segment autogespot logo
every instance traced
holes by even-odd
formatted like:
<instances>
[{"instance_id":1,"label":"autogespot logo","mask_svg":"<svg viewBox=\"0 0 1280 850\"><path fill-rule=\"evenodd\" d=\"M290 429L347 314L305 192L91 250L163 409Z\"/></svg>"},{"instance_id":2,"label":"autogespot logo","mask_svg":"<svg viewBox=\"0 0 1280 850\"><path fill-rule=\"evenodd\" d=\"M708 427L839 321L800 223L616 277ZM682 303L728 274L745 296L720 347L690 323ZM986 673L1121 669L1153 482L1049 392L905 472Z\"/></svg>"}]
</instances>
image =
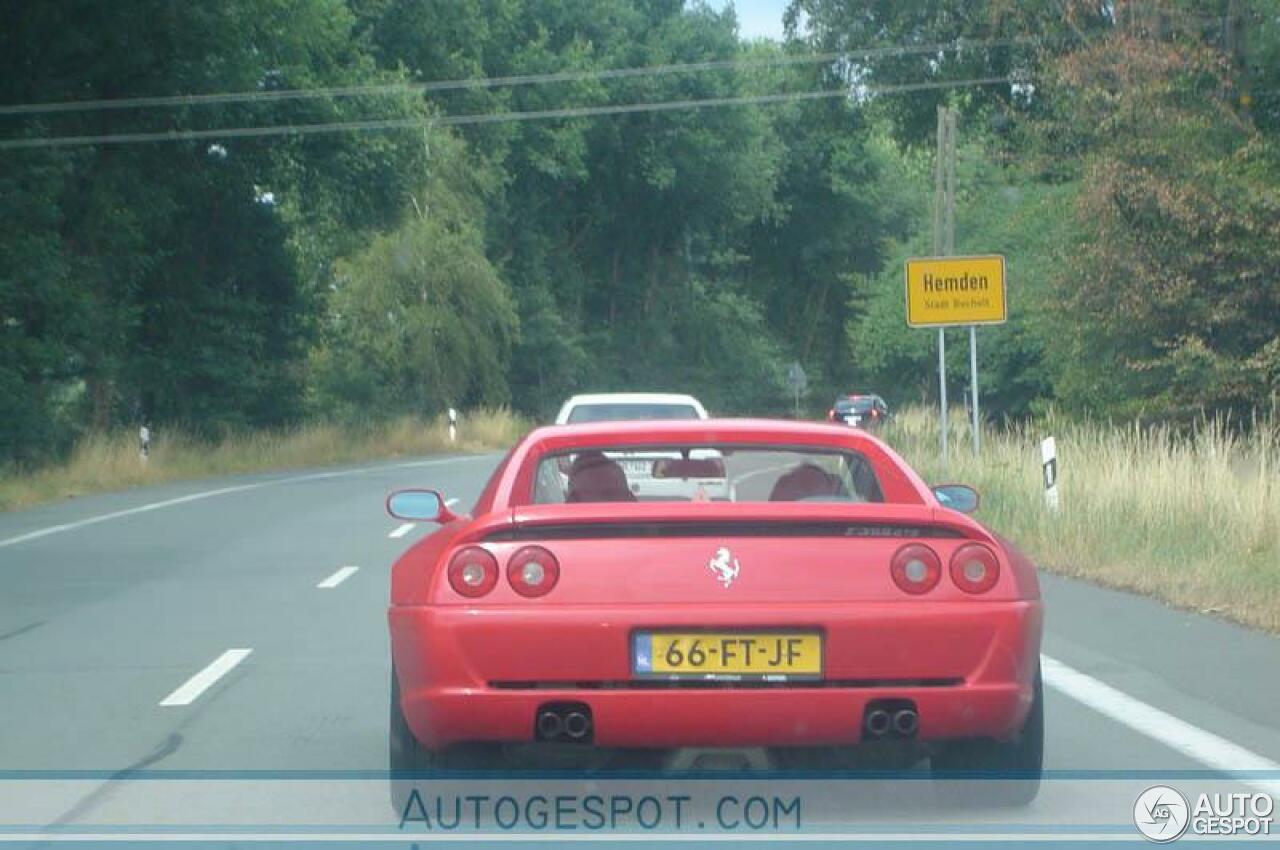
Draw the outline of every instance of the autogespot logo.
<instances>
[{"instance_id":1,"label":"autogespot logo","mask_svg":"<svg viewBox=\"0 0 1280 850\"><path fill-rule=\"evenodd\" d=\"M1162 843L1172 841L1183 835L1189 824L1189 804L1180 792L1168 786L1154 786L1144 791L1137 799L1134 806L1134 821L1140 832L1149 840Z\"/></svg>"}]
</instances>

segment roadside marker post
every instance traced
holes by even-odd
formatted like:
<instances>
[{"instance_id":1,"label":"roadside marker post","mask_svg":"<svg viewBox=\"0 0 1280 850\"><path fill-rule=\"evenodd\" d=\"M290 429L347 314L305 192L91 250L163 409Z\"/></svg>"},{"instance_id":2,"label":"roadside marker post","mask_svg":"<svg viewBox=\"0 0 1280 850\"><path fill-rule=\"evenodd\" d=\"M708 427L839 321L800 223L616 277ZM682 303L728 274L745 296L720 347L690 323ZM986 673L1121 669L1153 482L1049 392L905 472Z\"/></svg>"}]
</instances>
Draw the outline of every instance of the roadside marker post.
<instances>
[{"instance_id":1,"label":"roadside marker post","mask_svg":"<svg viewBox=\"0 0 1280 850\"><path fill-rule=\"evenodd\" d=\"M789 366L787 379L793 391L794 403L794 415L796 419L800 419L800 396L807 388L807 376L800 363L796 361Z\"/></svg>"},{"instance_id":2,"label":"roadside marker post","mask_svg":"<svg viewBox=\"0 0 1280 850\"><path fill-rule=\"evenodd\" d=\"M1060 507L1060 498L1057 484L1058 480L1056 441L1051 435L1042 441L1041 446L1042 474L1045 488L1044 492L1045 506L1050 512L1057 513Z\"/></svg>"},{"instance_id":3,"label":"roadside marker post","mask_svg":"<svg viewBox=\"0 0 1280 850\"><path fill-rule=\"evenodd\" d=\"M457 430L457 411L451 407L448 410L448 416L449 438L451 443L456 442Z\"/></svg>"}]
</instances>

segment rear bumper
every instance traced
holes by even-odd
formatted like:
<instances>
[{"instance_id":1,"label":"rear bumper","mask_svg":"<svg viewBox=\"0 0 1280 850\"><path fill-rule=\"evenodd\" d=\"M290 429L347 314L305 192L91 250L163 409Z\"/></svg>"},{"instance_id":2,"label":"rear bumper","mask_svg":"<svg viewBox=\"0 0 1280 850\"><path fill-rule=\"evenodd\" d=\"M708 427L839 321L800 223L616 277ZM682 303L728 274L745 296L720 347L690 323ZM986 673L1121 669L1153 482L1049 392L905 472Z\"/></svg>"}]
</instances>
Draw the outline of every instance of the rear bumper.
<instances>
[{"instance_id":1,"label":"rear bumper","mask_svg":"<svg viewBox=\"0 0 1280 850\"><path fill-rule=\"evenodd\" d=\"M406 720L417 738L430 749L465 741L533 741L536 711L547 702L586 702L594 717L594 742L601 747L798 746L858 743L866 703L880 699L912 700L919 713L918 740L976 737L1008 738L1020 729L1030 706L1041 631L1040 602L911 602L823 605L745 606L708 613L705 606L394 607L389 613L392 647ZM635 682L630 669L630 636L636 629L711 627L724 630L780 627L817 629L824 634L825 682L764 687L650 688Z\"/></svg>"}]
</instances>

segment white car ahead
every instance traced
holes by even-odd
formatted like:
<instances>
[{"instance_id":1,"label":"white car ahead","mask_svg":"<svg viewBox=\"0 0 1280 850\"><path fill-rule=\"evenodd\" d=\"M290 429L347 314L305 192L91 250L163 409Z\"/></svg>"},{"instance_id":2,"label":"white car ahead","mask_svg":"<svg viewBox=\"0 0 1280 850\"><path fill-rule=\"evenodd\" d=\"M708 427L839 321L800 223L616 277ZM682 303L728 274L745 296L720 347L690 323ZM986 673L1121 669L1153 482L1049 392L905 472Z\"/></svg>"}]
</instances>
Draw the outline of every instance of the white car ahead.
<instances>
[{"instance_id":1,"label":"white car ahead","mask_svg":"<svg viewBox=\"0 0 1280 850\"><path fill-rule=\"evenodd\" d=\"M555 420L556 425L590 422L647 419L707 419L708 415L702 404L695 398L689 395L657 393L605 393L577 395L570 398L562 406Z\"/></svg>"},{"instance_id":2,"label":"white car ahead","mask_svg":"<svg viewBox=\"0 0 1280 850\"><path fill-rule=\"evenodd\" d=\"M619 420L708 419L707 411L697 399L690 395L661 393L604 393L573 396L563 404L555 420L556 425ZM607 456L618 463L626 474L631 490L640 501L685 500L692 498L723 499L728 497L728 485L722 472L723 463L713 463L720 475L683 477L680 464L670 463L681 458L671 453L617 453L607 452ZM706 460L717 462L720 454L704 449L692 452L688 460ZM561 480L567 488L568 462ZM705 463L699 471L707 471Z\"/></svg>"}]
</instances>

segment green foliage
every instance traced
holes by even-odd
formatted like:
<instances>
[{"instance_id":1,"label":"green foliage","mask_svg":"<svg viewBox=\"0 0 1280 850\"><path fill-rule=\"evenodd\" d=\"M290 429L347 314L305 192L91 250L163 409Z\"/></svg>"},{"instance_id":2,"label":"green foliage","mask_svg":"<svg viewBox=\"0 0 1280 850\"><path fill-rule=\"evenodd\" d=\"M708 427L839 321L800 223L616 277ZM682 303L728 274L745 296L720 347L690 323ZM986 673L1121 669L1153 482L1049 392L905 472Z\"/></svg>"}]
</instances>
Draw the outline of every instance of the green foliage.
<instances>
[{"instance_id":1,"label":"green foliage","mask_svg":"<svg viewBox=\"0 0 1280 850\"><path fill-rule=\"evenodd\" d=\"M522 413L545 418L571 393L593 389L690 390L722 413L788 412L792 402L782 374L793 360L809 373L809 411L841 392L866 388L903 402L934 394L934 334L905 328L900 264L929 247L935 107L946 102L962 112L957 250L1007 255L1012 321L979 335L985 410L1017 417L1049 404L1104 413L1174 415L1206 409L1246 412L1280 387L1280 189L1277 0L1150 4L988 0L977 3L870 0L793 0L787 43L741 42L732 10L681 0L237 0L179 7L166 0L138 0L120 8L72 0L17 5L0 31L0 104L248 91L267 95L246 101L0 116L3 138L409 119L412 129L5 151L0 168L0 463L36 464L67 451L80 435L146 419L204 434L291 424L312 416L359 420L508 401ZM475 125L442 133L432 117L655 103L1014 75L1030 84L931 89L902 94ZM280 100L271 91L588 71L752 59L752 67ZM950 43L967 41L962 51L885 52L849 63L764 63L818 51ZM968 372L963 336L953 333L949 369L958 386Z\"/></svg>"},{"instance_id":2,"label":"green foliage","mask_svg":"<svg viewBox=\"0 0 1280 850\"><path fill-rule=\"evenodd\" d=\"M99 429L120 421L182 423L199 432L288 422L300 413L307 339L316 312L314 270L396 220L404 207L400 176L418 158L418 148L383 135L347 134L284 139L120 145L5 153L3 177L17 230L5 234L0 287L14 303L10 334L24 354L0 364L1 381L39 387L15 394L26 416L5 417L0 429L0 457L21 457L62 444L58 422ZM9 18L0 46L0 101L14 103L319 86L387 79L350 40L354 20L341 0L264 0L183 8L157 0L144 0L119 9L83 2L29 5ZM300 101L205 104L158 108L57 113L38 121L10 116L4 124L10 136L77 135L196 127L337 121L360 116L368 104L320 98ZM421 107L404 100L378 104L380 113L412 114Z\"/></svg>"},{"instance_id":3,"label":"green foliage","mask_svg":"<svg viewBox=\"0 0 1280 850\"><path fill-rule=\"evenodd\" d=\"M1064 333L1047 340L1055 367L1057 394L1068 406L1116 414L1189 418L1207 411L1232 411L1244 416L1278 390L1273 356L1280 339L1280 290L1274 283L1280 263L1280 159L1229 96L1235 71L1224 55L1203 43L1194 30L1160 37L1136 25L1059 61L1050 82L1055 108L1043 125L1043 145L1050 151L1065 142L1079 150L1080 192L1072 206L1081 237L1076 249L1050 278L1062 295Z\"/></svg>"},{"instance_id":4,"label":"green foliage","mask_svg":"<svg viewBox=\"0 0 1280 850\"><path fill-rule=\"evenodd\" d=\"M390 233L376 237L366 249L336 265L324 343L315 353L316 408L350 420L410 413L434 413L445 407L497 406L509 400L506 372L519 323L507 288L484 254L482 210L473 197L476 186L462 149L451 137L438 133L432 141L431 171L421 195L418 212Z\"/></svg>"}]
</instances>

